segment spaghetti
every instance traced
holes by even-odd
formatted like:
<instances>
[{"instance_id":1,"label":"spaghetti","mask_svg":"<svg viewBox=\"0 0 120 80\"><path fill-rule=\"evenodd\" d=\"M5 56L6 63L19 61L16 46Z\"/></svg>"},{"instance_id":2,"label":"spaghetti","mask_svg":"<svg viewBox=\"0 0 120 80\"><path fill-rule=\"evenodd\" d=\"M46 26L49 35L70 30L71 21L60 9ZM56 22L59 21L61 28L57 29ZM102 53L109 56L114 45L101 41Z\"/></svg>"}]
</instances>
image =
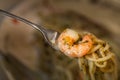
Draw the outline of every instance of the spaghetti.
<instances>
[{"instance_id":1,"label":"spaghetti","mask_svg":"<svg viewBox=\"0 0 120 80\"><path fill-rule=\"evenodd\" d=\"M66 55L70 57L74 57L78 58L78 62L80 70L82 70L82 71L84 75L83 79L86 80L117 80L117 68L115 55L110 51L110 46L106 42L99 39L92 34L90 33L78 33L75 31L70 29L66 29L63 33L61 33L60 37L58 39L58 46L61 51L62 52ZM86 38L86 36L90 35L89 36L91 37ZM92 42L89 41L92 40Z\"/></svg>"}]
</instances>

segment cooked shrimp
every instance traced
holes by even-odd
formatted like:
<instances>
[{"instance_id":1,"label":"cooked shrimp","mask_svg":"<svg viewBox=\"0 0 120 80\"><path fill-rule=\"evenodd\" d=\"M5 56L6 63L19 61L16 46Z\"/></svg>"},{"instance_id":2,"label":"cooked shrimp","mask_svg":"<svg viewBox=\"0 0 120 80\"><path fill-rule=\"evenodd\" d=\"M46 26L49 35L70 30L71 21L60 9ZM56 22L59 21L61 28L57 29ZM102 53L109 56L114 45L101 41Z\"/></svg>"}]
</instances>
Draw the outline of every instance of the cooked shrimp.
<instances>
[{"instance_id":1,"label":"cooked shrimp","mask_svg":"<svg viewBox=\"0 0 120 80\"><path fill-rule=\"evenodd\" d=\"M76 32L76 31L69 29L65 29L67 30L63 31L63 34L62 32L58 39L57 42L58 40L58 47L60 50L61 51L66 55L70 57L81 57L87 54L91 49L93 44L92 40L92 36L90 34L86 34L83 38L82 41L77 42L79 43L76 43L80 37L79 33Z\"/></svg>"}]
</instances>

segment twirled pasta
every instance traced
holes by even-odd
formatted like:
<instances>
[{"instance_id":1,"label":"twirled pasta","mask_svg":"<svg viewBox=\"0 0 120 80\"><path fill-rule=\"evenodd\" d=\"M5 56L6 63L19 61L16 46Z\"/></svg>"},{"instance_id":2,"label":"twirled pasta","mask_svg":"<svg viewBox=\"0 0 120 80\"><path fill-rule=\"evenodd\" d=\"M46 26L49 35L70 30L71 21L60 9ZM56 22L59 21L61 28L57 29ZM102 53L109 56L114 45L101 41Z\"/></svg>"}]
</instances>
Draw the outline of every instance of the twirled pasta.
<instances>
[{"instance_id":1,"label":"twirled pasta","mask_svg":"<svg viewBox=\"0 0 120 80\"><path fill-rule=\"evenodd\" d=\"M99 39L92 34L90 33L83 33L85 32L78 33L75 31L70 29L66 29L63 33L61 33L60 37L58 39L58 47L60 48L61 52L62 52L66 55L70 57L76 57L78 58L78 62L80 70L82 70L85 77L83 78L86 80L90 79L91 80L117 80L117 68L116 59L114 53L113 54L110 50L110 48L109 44L104 41ZM87 37L85 36L91 36L89 37L85 38ZM73 47L77 48L75 49L73 49ZM78 46L79 47L74 47L76 46ZM108 77L105 76L110 76ZM110 77L112 78L109 78Z\"/></svg>"}]
</instances>

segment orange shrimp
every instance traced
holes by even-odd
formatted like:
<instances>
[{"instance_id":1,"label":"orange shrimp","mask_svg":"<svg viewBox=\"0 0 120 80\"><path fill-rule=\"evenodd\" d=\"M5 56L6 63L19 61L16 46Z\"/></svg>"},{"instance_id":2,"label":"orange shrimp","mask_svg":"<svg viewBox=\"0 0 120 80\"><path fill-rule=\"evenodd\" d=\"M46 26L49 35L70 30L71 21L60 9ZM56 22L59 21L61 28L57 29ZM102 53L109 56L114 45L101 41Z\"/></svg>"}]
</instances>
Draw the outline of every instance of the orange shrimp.
<instances>
[{"instance_id":1,"label":"orange shrimp","mask_svg":"<svg viewBox=\"0 0 120 80\"><path fill-rule=\"evenodd\" d=\"M76 45L75 42L77 42L80 37L78 33L75 31L70 29L66 29L63 33L62 32L57 41L58 43L58 47L60 50L62 52L66 55L70 57L81 57L87 54L91 49L93 44L92 40L92 36L89 34L85 35L82 40L82 41L77 43Z\"/></svg>"}]
</instances>

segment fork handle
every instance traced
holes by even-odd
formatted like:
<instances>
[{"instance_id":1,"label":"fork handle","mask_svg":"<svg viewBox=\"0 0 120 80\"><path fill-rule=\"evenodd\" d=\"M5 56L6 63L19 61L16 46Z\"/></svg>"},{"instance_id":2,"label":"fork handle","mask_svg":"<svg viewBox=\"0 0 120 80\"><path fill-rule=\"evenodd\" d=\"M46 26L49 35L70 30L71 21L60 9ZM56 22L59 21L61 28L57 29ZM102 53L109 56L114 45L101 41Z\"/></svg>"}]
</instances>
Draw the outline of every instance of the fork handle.
<instances>
[{"instance_id":1,"label":"fork handle","mask_svg":"<svg viewBox=\"0 0 120 80\"><path fill-rule=\"evenodd\" d=\"M4 10L0 9L0 13L10 17L14 18L27 24L38 30L43 34L45 33L46 29L41 26L29 21L28 20L21 17L15 15L11 13Z\"/></svg>"}]
</instances>

